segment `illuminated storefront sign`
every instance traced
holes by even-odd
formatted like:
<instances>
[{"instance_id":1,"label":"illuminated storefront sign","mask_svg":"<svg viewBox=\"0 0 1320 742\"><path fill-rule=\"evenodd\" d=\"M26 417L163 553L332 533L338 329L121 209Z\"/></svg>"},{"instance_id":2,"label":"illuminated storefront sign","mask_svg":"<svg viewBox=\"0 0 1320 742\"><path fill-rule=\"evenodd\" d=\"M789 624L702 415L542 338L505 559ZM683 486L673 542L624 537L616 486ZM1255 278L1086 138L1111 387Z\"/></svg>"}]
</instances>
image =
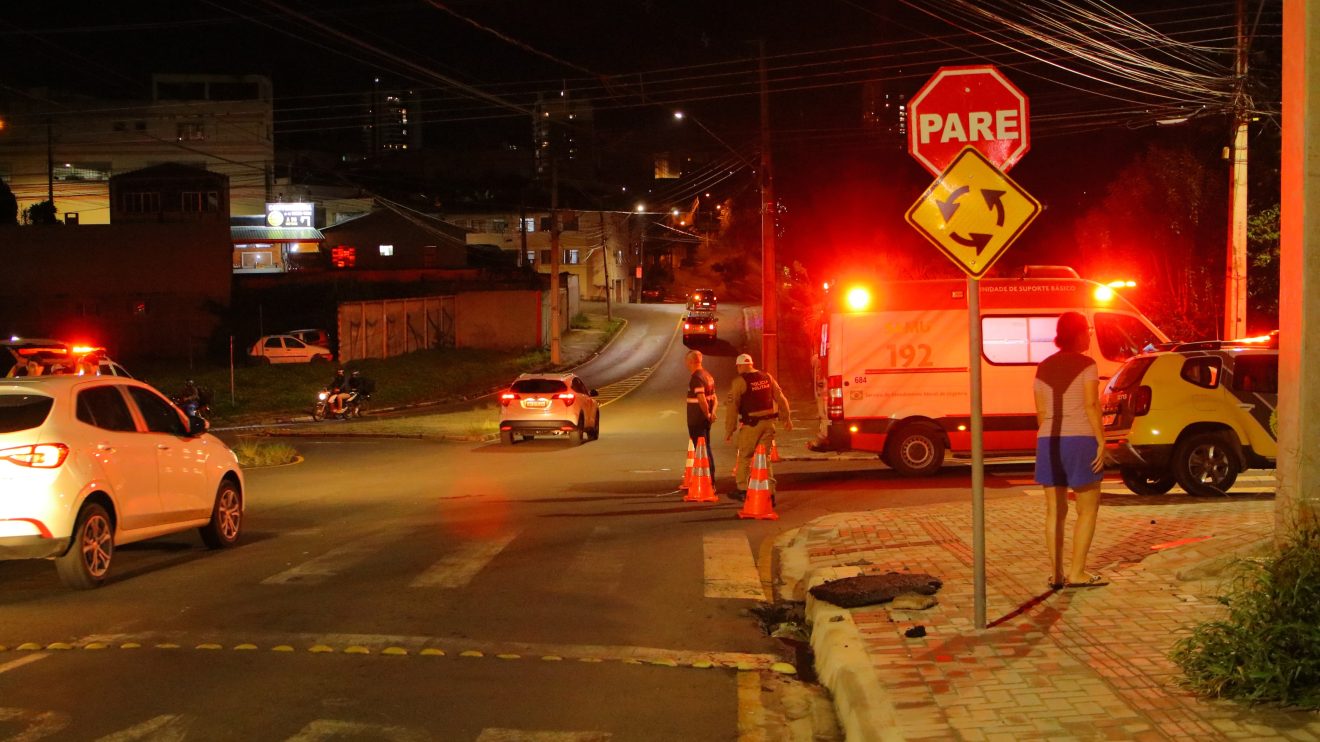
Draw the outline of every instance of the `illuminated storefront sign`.
<instances>
[{"instance_id":1,"label":"illuminated storefront sign","mask_svg":"<svg viewBox=\"0 0 1320 742\"><path fill-rule=\"evenodd\" d=\"M314 205L310 203L267 203L266 208L266 223L272 227L314 227L315 222L314 213Z\"/></svg>"}]
</instances>

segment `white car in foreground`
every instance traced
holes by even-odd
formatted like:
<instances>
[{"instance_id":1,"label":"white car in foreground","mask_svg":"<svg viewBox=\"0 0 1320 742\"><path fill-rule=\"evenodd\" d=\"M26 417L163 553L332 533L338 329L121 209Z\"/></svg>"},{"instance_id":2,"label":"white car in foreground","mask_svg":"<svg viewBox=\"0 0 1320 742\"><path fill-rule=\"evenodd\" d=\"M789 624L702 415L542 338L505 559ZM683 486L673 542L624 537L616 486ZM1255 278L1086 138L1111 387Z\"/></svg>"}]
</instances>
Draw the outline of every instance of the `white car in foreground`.
<instances>
[{"instance_id":1,"label":"white car in foreground","mask_svg":"<svg viewBox=\"0 0 1320 742\"><path fill-rule=\"evenodd\" d=\"M210 549L235 545L241 531L245 501L244 478L235 454L219 439L205 432L205 422L188 417L152 387L129 378L64 375L0 380L0 559L53 558L62 581L71 588L97 588L109 574L116 546L195 528Z\"/></svg>"}]
</instances>

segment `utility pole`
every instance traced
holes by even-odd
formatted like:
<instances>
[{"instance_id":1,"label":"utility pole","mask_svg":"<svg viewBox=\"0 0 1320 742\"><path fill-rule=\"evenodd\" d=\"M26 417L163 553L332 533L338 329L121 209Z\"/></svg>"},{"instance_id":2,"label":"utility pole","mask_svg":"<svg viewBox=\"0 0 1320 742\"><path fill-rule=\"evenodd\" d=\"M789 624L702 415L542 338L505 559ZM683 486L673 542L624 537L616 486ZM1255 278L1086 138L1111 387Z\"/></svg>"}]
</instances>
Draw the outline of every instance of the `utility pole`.
<instances>
[{"instance_id":1,"label":"utility pole","mask_svg":"<svg viewBox=\"0 0 1320 742\"><path fill-rule=\"evenodd\" d=\"M609 264L611 257L607 237L607 228L605 212L603 210L598 212L600 217L601 225L601 240L602 260L604 268L605 292L607 308L607 320L612 322L612 286L610 281Z\"/></svg>"},{"instance_id":2,"label":"utility pole","mask_svg":"<svg viewBox=\"0 0 1320 742\"><path fill-rule=\"evenodd\" d=\"M1236 0L1237 30L1237 51L1235 67L1235 91L1233 107L1233 139L1230 172L1230 196L1225 291L1224 340L1246 336L1247 258L1247 243L1248 147L1248 101L1246 87L1247 61L1247 42L1245 30L1245 0Z\"/></svg>"},{"instance_id":3,"label":"utility pole","mask_svg":"<svg viewBox=\"0 0 1320 742\"><path fill-rule=\"evenodd\" d=\"M550 277L551 353L551 364L558 366L561 362L561 342L559 284L560 260L560 233L558 205L557 157L552 155L551 160L552 179L551 202L551 266Z\"/></svg>"},{"instance_id":4,"label":"utility pole","mask_svg":"<svg viewBox=\"0 0 1320 742\"><path fill-rule=\"evenodd\" d=\"M52 217L56 213L53 194L53 170L54 166L53 151L53 135L51 118L48 114L46 122L47 136L48 194L48 201L50 205Z\"/></svg>"},{"instance_id":5,"label":"utility pole","mask_svg":"<svg viewBox=\"0 0 1320 742\"><path fill-rule=\"evenodd\" d=\"M762 225L762 333L761 368L777 378L777 287L778 283L775 252L776 201L774 194L770 145L769 95L767 83L764 44L762 40L758 43L759 57L761 132L760 182L761 186Z\"/></svg>"}]
</instances>

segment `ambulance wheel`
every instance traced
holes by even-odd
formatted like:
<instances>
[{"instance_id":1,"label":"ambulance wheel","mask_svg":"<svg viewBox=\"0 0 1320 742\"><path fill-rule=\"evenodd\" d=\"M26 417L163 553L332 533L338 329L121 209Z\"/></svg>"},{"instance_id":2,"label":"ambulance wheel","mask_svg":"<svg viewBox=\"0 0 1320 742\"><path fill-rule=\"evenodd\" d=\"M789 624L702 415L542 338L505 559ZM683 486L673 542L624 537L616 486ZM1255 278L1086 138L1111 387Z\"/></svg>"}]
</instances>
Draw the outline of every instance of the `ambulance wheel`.
<instances>
[{"instance_id":1,"label":"ambulance wheel","mask_svg":"<svg viewBox=\"0 0 1320 742\"><path fill-rule=\"evenodd\" d=\"M925 423L916 423L903 426L890 435L886 449L887 459L890 466L901 475L912 477L929 475L938 471L942 465L945 451L942 432L933 425Z\"/></svg>"}]
</instances>

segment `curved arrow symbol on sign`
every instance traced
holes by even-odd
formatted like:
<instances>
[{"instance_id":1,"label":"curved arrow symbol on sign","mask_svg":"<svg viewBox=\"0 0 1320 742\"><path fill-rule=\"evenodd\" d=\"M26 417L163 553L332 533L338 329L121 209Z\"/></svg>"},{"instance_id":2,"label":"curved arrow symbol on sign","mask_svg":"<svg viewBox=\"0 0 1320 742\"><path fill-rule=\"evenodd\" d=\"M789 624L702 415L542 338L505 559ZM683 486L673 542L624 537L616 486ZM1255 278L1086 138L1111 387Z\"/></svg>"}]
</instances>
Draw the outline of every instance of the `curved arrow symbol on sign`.
<instances>
[{"instance_id":1,"label":"curved arrow symbol on sign","mask_svg":"<svg viewBox=\"0 0 1320 742\"><path fill-rule=\"evenodd\" d=\"M970 187L965 184L950 193L945 201L936 200L936 204L942 214L945 224L948 224L951 219L957 211L960 205L957 203L958 199L970 191Z\"/></svg>"},{"instance_id":2,"label":"curved arrow symbol on sign","mask_svg":"<svg viewBox=\"0 0 1320 742\"><path fill-rule=\"evenodd\" d=\"M1002 227L1004 225L1006 213L1001 199L1005 192L1001 190L986 189L982 189L982 194L988 208L995 210L997 214L996 222L996 226Z\"/></svg>"}]
</instances>

